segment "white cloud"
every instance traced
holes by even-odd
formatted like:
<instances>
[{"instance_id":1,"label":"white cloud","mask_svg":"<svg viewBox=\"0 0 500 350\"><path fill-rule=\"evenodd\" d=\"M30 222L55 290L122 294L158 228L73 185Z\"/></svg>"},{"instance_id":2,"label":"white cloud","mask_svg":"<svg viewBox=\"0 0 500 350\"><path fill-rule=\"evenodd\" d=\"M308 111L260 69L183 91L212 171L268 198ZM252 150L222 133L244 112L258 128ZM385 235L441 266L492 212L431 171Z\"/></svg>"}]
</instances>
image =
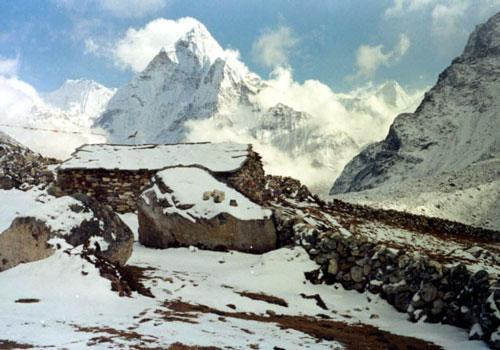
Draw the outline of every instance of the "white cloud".
<instances>
[{"instance_id":1,"label":"white cloud","mask_svg":"<svg viewBox=\"0 0 500 350\"><path fill-rule=\"evenodd\" d=\"M256 61L265 66L272 67L287 65L291 49L295 47L299 41L290 28L285 26L281 26L274 30L268 30L261 34L261 36L253 43L252 52Z\"/></svg>"},{"instance_id":2,"label":"white cloud","mask_svg":"<svg viewBox=\"0 0 500 350\"><path fill-rule=\"evenodd\" d=\"M392 5L384 11L384 16L387 20L396 18L403 19L419 16L419 22L426 26L425 22L429 23L433 39L442 45L449 46L455 39L467 36L471 27L483 21L497 11L500 7L500 0L399 0L393 0Z\"/></svg>"},{"instance_id":3,"label":"white cloud","mask_svg":"<svg viewBox=\"0 0 500 350\"><path fill-rule=\"evenodd\" d=\"M386 17L393 17L400 16L406 13L421 10L434 3L438 0L393 0L392 6L386 9L385 13L384 13Z\"/></svg>"},{"instance_id":4,"label":"white cloud","mask_svg":"<svg viewBox=\"0 0 500 350\"><path fill-rule=\"evenodd\" d=\"M101 0L99 3L102 8L108 11L114 15L118 17L127 18L141 18L146 16L153 15L161 11L165 8L167 4L167 0Z\"/></svg>"},{"instance_id":5,"label":"white cloud","mask_svg":"<svg viewBox=\"0 0 500 350\"><path fill-rule=\"evenodd\" d=\"M87 54L97 54L100 48L100 46L91 38L87 38L84 42L85 48L84 53Z\"/></svg>"},{"instance_id":6,"label":"white cloud","mask_svg":"<svg viewBox=\"0 0 500 350\"><path fill-rule=\"evenodd\" d=\"M399 42L392 50L384 52L384 47L381 45L372 46L364 44L359 47L356 54L356 64L358 69L357 76L372 77L381 65L388 66L397 62L406 54L411 45L410 40L405 34L401 34Z\"/></svg>"},{"instance_id":7,"label":"white cloud","mask_svg":"<svg viewBox=\"0 0 500 350\"><path fill-rule=\"evenodd\" d=\"M308 80L303 83L295 82L291 69L278 67L274 70L269 79L265 81L264 88L250 100L264 111L278 103L282 103L291 107L295 110L308 113L311 117L304 128L305 133L301 136L308 145L314 144L317 135L331 135L331 139L339 140L334 138L341 132L346 133L360 146L383 139L386 135L390 124L398 114L415 108L418 100L423 94L422 90L398 100L393 104L388 103L389 99L376 93L381 87L371 84L346 94L337 93L326 85L316 80ZM322 191L328 190L347 162L358 152L360 148L350 147L329 151L324 149L309 153L294 154L278 148L252 136L249 132L257 124L259 116L249 109L239 108L232 113L232 126L219 127L213 120L192 121L187 124L190 133L188 137L190 141L230 141L253 144L254 148L262 155L265 169L268 173L291 176L300 180L312 188ZM315 168L313 161L317 158L327 163ZM361 103L353 109L347 106L357 103ZM278 137L287 138L286 131ZM325 138L321 138L319 142L324 142ZM313 133L307 134L310 129Z\"/></svg>"},{"instance_id":8,"label":"white cloud","mask_svg":"<svg viewBox=\"0 0 500 350\"><path fill-rule=\"evenodd\" d=\"M19 68L19 58L17 57L13 59L5 58L4 58L0 56L0 76L10 76L8 77L16 76Z\"/></svg>"},{"instance_id":9,"label":"white cloud","mask_svg":"<svg viewBox=\"0 0 500 350\"><path fill-rule=\"evenodd\" d=\"M114 45L113 52L114 60L117 65L123 68L129 68L135 71L142 71L158 52L163 48L168 51L173 49L174 43L193 28L197 28L204 33L203 35L210 35L202 23L191 17L186 17L176 20L170 20L162 18L156 19L150 22L140 29L129 28L123 37ZM212 46L208 48L207 53L216 56L225 56L233 58L238 55L236 51L222 50L215 41L209 39L205 41Z\"/></svg>"},{"instance_id":10,"label":"white cloud","mask_svg":"<svg viewBox=\"0 0 500 350\"><path fill-rule=\"evenodd\" d=\"M461 32L466 36L467 32L462 25L464 17L468 12L469 3L457 1L449 4L436 4L433 8L431 13L432 21L432 30L435 38L445 40L456 35Z\"/></svg>"}]
</instances>

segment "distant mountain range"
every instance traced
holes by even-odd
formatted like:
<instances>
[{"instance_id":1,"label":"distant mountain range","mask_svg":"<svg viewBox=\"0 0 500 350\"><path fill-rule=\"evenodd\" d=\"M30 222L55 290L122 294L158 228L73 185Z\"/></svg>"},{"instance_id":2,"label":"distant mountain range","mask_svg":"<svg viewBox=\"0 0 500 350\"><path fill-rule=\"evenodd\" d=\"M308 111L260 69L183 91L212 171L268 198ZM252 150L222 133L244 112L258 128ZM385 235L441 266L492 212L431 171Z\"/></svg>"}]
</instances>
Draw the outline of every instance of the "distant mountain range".
<instances>
[{"instance_id":1,"label":"distant mountain range","mask_svg":"<svg viewBox=\"0 0 500 350\"><path fill-rule=\"evenodd\" d=\"M279 100L267 107L259 103L259 94L271 84L253 73L234 55L228 54L211 35L202 23L196 22L192 29L183 35L170 47L161 50L143 71L136 75L128 84L119 88L95 124L109 132L109 140L114 143L168 143L184 141L227 140L252 143L263 156L266 167L270 172L297 176L319 191L328 192L330 175L339 173L346 162L355 155L366 142L337 126L335 116L325 124L317 116L296 110ZM388 126L391 120L389 116L414 108L418 102L420 96L412 99L395 80L378 86L372 86L347 94L338 94L333 97L345 114L350 114L354 118L359 114L367 115L372 119ZM376 136L371 136L370 141L377 140Z\"/></svg>"},{"instance_id":2,"label":"distant mountain range","mask_svg":"<svg viewBox=\"0 0 500 350\"><path fill-rule=\"evenodd\" d=\"M403 111L413 111L422 95L409 95L395 80L378 85L369 85L347 93L332 93L325 102L335 104L338 111L326 117L311 111L300 110L274 96L263 103L262 96L274 88L272 80L265 80L250 71L234 52L224 50L201 23L193 20L193 26L169 47L160 50L143 71L139 73L126 85L116 90L107 88L92 80L68 80L56 91L28 98L30 107L16 121L24 126L65 131L60 133L8 129L14 137L33 149L47 155L64 158L76 147L83 143L108 141L115 143L169 143L185 141L232 141L250 143L262 154L265 167L269 172L296 177L308 184L313 190L327 194L331 184L331 177L337 175L348 161L365 145L382 138L394 116ZM346 121L354 128L346 127Z\"/></svg>"}]
</instances>

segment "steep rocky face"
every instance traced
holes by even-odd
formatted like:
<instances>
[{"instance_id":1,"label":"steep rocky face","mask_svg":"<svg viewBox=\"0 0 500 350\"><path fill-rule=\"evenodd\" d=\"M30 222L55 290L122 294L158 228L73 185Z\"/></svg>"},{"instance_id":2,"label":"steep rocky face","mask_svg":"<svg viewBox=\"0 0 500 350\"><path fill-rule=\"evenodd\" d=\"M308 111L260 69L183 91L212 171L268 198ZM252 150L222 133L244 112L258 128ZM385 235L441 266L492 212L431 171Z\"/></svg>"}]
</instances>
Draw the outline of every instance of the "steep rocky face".
<instances>
[{"instance_id":1,"label":"steep rocky face","mask_svg":"<svg viewBox=\"0 0 500 350\"><path fill-rule=\"evenodd\" d=\"M51 182L54 177L48 166L56 163L57 160L45 158L38 154L33 152L6 134L0 131L0 189L7 190L14 188L18 188L27 189L31 187L41 185L45 186Z\"/></svg>"},{"instance_id":2,"label":"steep rocky face","mask_svg":"<svg viewBox=\"0 0 500 350\"><path fill-rule=\"evenodd\" d=\"M332 94L331 98L338 107L339 113L351 116L350 121L358 117L376 124L377 131L372 130L369 137L365 131L347 131L343 122L335 123L336 115L329 120L301 111L300 107L282 103L279 91L282 87L276 87L273 80L267 81L250 72L235 54L223 49L210 34L202 23L193 23L193 28L156 55L146 68L134 77L131 82L119 89L110 101L106 110L95 123L109 132L110 142L134 144L149 143L166 143L211 141L215 142L230 141L252 143L257 151L261 152L266 169L276 174L292 175L297 176L293 169L299 167L306 168L301 179L313 179L309 184L316 191L326 194L331 186L329 176L340 173L347 160L352 158L366 142L382 138L397 111L414 110L414 99L419 97L408 95L395 80L379 86L368 86L348 94Z\"/></svg>"},{"instance_id":3,"label":"steep rocky face","mask_svg":"<svg viewBox=\"0 0 500 350\"><path fill-rule=\"evenodd\" d=\"M323 172L331 171L337 173L341 170L343 165L342 160L351 158L359 150L359 146L354 139L344 132L333 130L316 122L310 114L303 112L297 111L279 102L276 106L270 108L264 113L255 118L255 124L249 131L250 135L256 139L259 144L272 146L292 159L299 159L304 160L308 167ZM328 191L329 183L316 185L312 187L315 191L324 192Z\"/></svg>"},{"instance_id":4,"label":"steep rocky face","mask_svg":"<svg viewBox=\"0 0 500 350\"><path fill-rule=\"evenodd\" d=\"M128 136L137 132L135 139L137 143L151 142L160 143L180 142L185 136L186 130L184 123L189 120L216 117L223 121L229 119L231 110L239 104L248 101L248 95L254 91L260 80L252 74L239 61L226 56L225 52L212 37L201 23L176 41L173 51L160 51L147 67L129 83L118 91L110 101L107 109L96 123L108 131L112 142L132 143Z\"/></svg>"},{"instance_id":5,"label":"steep rocky face","mask_svg":"<svg viewBox=\"0 0 500 350\"><path fill-rule=\"evenodd\" d=\"M442 174L454 174L458 182L454 186L467 187L470 179L462 173L474 173L475 181L484 174L484 181L490 182L499 179L498 171L495 179L491 180L491 171L486 170L500 166L500 141L498 131L500 127L500 12L486 23L478 26L471 35L463 53L440 75L437 83L427 94L415 113L407 113L399 115L392 124L385 140L367 147L347 165L331 190L331 194L365 190L388 184L392 184L420 177L424 182L426 177ZM471 172L471 167L476 170Z\"/></svg>"}]
</instances>

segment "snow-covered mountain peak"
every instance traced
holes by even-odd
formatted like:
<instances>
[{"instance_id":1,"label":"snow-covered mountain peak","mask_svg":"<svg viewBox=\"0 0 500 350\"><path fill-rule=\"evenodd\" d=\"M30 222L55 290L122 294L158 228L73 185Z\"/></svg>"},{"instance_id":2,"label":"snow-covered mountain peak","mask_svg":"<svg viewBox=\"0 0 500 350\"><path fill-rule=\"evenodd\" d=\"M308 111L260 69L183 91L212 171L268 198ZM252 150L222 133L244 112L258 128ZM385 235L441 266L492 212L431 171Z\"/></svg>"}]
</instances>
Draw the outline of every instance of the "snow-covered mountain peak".
<instances>
[{"instance_id":1,"label":"snow-covered mountain peak","mask_svg":"<svg viewBox=\"0 0 500 350\"><path fill-rule=\"evenodd\" d=\"M183 140L186 135L185 121L213 118L229 121L236 106L249 101L248 95L255 92L261 79L250 73L246 67L238 58L237 53L222 48L201 23L193 20L191 28L177 39L173 45L160 50L144 70L133 78L128 84L121 88L111 100L106 111L100 117L96 124L108 130L113 142L177 142ZM137 131L136 138L132 141L128 137Z\"/></svg>"},{"instance_id":2,"label":"snow-covered mountain peak","mask_svg":"<svg viewBox=\"0 0 500 350\"><path fill-rule=\"evenodd\" d=\"M111 97L115 93L116 89L110 89L92 80L84 79L68 80L64 82L60 88L45 95L44 99L47 104L62 110L77 119L83 122L90 125L96 117L102 113ZM85 122L85 120L90 120L90 122Z\"/></svg>"},{"instance_id":3,"label":"snow-covered mountain peak","mask_svg":"<svg viewBox=\"0 0 500 350\"><path fill-rule=\"evenodd\" d=\"M204 25L198 22L194 27L178 40L175 44L175 50L177 55L184 54L193 55L206 64L213 64L218 59L225 59L225 51L212 36L208 31ZM180 63L183 60L179 57L177 57Z\"/></svg>"},{"instance_id":4,"label":"snow-covered mountain peak","mask_svg":"<svg viewBox=\"0 0 500 350\"><path fill-rule=\"evenodd\" d=\"M403 88L399 84L396 80L390 80L380 86L375 94L376 97L380 98L388 105L398 107L404 107L410 104L411 102L409 97Z\"/></svg>"},{"instance_id":5,"label":"snow-covered mountain peak","mask_svg":"<svg viewBox=\"0 0 500 350\"><path fill-rule=\"evenodd\" d=\"M484 24L477 27L470 37L462 55L452 61L451 65L441 73L435 86L428 92L415 112L400 114L394 121L385 140L370 145L347 164L331 190L331 194L363 191L358 197L369 198L378 203L384 195L388 202L402 200L401 193L405 193L409 188L418 189L409 193L406 204L410 210L419 211L423 205L411 197L427 198L435 214L474 224L498 228L498 215L500 187L491 185L500 181L498 170L500 163L499 117L500 105L500 58L500 12ZM450 193L449 198L455 197L446 208L440 201ZM474 193L461 200L460 196L465 190ZM477 202L482 204L481 213L477 212Z\"/></svg>"}]
</instances>

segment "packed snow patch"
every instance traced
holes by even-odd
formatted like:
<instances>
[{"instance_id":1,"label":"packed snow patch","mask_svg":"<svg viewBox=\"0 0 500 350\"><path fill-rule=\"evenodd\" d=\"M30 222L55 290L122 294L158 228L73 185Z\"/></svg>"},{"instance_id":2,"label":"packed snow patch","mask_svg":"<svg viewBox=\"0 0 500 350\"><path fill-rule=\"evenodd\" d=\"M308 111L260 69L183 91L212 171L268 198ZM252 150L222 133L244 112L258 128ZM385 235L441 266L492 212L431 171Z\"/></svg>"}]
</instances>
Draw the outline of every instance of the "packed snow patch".
<instances>
[{"instance_id":1,"label":"packed snow patch","mask_svg":"<svg viewBox=\"0 0 500 350\"><path fill-rule=\"evenodd\" d=\"M190 167L182 167L180 168L172 168L161 171L157 174L158 179L171 189L172 193L162 193L156 184L153 188L158 199L167 199L169 203L174 203L175 205L164 209L164 213L172 214L176 213L194 222L198 219L211 219L222 213L227 213L241 220L262 220L271 216L271 211L263 208L254 203L237 191L218 181L206 171L198 168ZM208 193L218 191L221 195L220 202L216 201ZM188 209L179 209L180 204L181 206Z\"/></svg>"},{"instance_id":2,"label":"packed snow patch","mask_svg":"<svg viewBox=\"0 0 500 350\"><path fill-rule=\"evenodd\" d=\"M8 191L0 190L0 234L7 229L16 217L33 217L46 223L46 225L59 234L66 234L70 232L72 228L80 225L83 221L92 219L93 213L89 211L77 213L71 210L70 207L75 206L83 206L79 201L71 197L66 196L57 198L48 195L44 192L38 190L22 191L14 189Z\"/></svg>"},{"instance_id":3,"label":"packed snow patch","mask_svg":"<svg viewBox=\"0 0 500 350\"><path fill-rule=\"evenodd\" d=\"M111 291L110 282L102 277L93 265L74 254L69 255L59 251L47 259L19 266L0 274L0 308L5 316L0 318L3 339L31 344L36 348L47 346L57 348L132 348L138 346L146 348L166 348L175 341L192 346L214 346L247 349L253 344L259 344L261 348L312 349L336 349L342 346L334 340L319 341L307 334L283 328L276 324L222 317L208 313L193 314L192 318L174 314L172 319L166 321L163 317L172 311L165 307L165 302L183 301L187 303L204 305L224 311L233 311L262 314L273 312L278 314L316 317L318 313L349 324L369 324L394 333L429 340L448 349L486 349L485 343L467 340L467 332L457 328L438 324L410 323L405 314L397 312L382 299L368 293L364 294L324 285L314 285L304 280L304 272L316 267L302 248L282 249L261 255L232 252L222 253L184 248L163 250L149 249L136 244L129 264L147 269L144 281L155 297L151 298L135 294L130 298L124 298ZM251 299L237 294L244 291L267 294L287 301L288 307ZM320 296L329 310L322 309L312 299L304 299L300 294ZM40 302L32 304L15 303L19 298L36 298ZM103 342L91 342L98 337Z\"/></svg>"}]
</instances>

